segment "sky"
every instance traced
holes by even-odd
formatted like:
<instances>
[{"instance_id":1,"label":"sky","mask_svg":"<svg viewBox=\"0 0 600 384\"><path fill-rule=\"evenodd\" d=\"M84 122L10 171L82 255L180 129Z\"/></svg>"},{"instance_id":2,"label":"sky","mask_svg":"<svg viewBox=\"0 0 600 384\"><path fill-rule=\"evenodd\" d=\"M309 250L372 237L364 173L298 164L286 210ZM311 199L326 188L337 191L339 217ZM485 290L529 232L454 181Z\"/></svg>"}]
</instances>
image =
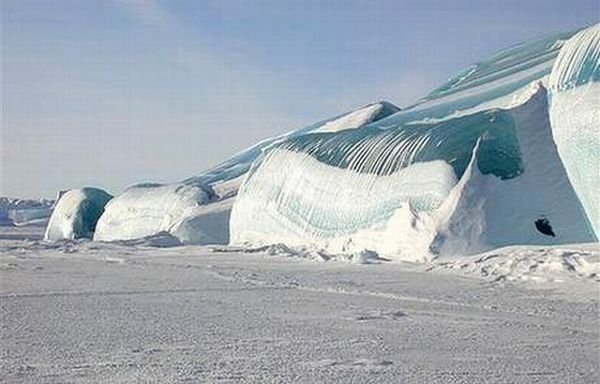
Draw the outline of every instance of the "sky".
<instances>
[{"instance_id":1,"label":"sky","mask_svg":"<svg viewBox=\"0 0 600 384\"><path fill-rule=\"evenodd\" d=\"M295 129L379 100L387 100L399 106L409 105L473 62L484 60L499 50L526 40L595 23L600 17L598 0L396 1L338 1L119 0L1 0L1 73L0 196L35 198L54 196L58 190L96 185L116 194L131 184L150 181L174 182L196 175L263 138Z\"/></svg>"}]
</instances>

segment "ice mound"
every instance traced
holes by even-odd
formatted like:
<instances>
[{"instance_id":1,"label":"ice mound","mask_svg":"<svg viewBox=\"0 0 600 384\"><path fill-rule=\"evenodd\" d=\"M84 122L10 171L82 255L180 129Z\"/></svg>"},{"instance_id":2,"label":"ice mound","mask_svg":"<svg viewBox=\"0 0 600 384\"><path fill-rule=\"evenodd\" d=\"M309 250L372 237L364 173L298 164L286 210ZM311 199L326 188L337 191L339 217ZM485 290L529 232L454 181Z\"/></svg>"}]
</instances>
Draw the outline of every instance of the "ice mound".
<instances>
[{"instance_id":1,"label":"ice mound","mask_svg":"<svg viewBox=\"0 0 600 384\"><path fill-rule=\"evenodd\" d=\"M355 129L388 116L398 111L398 107L386 102L379 102L280 136L265 140L206 172L178 183L163 185L148 184L131 187L108 204L105 212L98 222L94 240L103 241L129 240L150 237L163 232L171 234L184 244L227 244L229 240L229 218L232 204L242 180L253 162L265 149L277 142L290 137L299 137L309 132L323 130L330 132L337 132Z\"/></svg>"},{"instance_id":2,"label":"ice mound","mask_svg":"<svg viewBox=\"0 0 600 384\"><path fill-rule=\"evenodd\" d=\"M45 232L44 239L52 241L65 239L69 240L83 238L92 238L98 220L102 214L108 201L112 199L111 195L100 189L94 188L84 188L67 191L57 202Z\"/></svg>"},{"instance_id":3,"label":"ice mound","mask_svg":"<svg viewBox=\"0 0 600 384\"><path fill-rule=\"evenodd\" d=\"M549 80L549 87L551 94L551 103L550 114L554 139L571 181L583 205L597 236L600 236L600 85L600 25L596 25L578 33L566 42L555 62Z\"/></svg>"},{"instance_id":4,"label":"ice mound","mask_svg":"<svg viewBox=\"0 0 600 384\"><path fill-rule=\"evenodd\" d=\"M163 232L169 233L171 229L195 207L207 203L211 197L210 192L201 186L177 184L165 185L146 184L132 187L128 189L106 206L105 211L98 223L93 240L102 241L128 240L148 237Z\"/></svg>"},{"instance_id":5,"label":"ice mound","mask_svg":"<svg viewBox=\"0 0 600 384\"><path fill-rule=\"evenodd\" d=\"M356 131L330 134L316 133L286 140L270 148L255 165L242 186L232 212L230 227L232 244L261 245L281 243L297 246L304 244L335 254L371 250L383 256L399 260L419 261L440 255L473 254L499 246L513 244L555 244L595 240L579 202L569 182L552 140L547 111L546 89L540 84L534 84L526 93L523 104L507 110L494 109L430 124L422 122L382 130L368 126ZM558 234L552 237L540 232L535 226L536 220L547 220Z\"/></svg>"}]
</instances>

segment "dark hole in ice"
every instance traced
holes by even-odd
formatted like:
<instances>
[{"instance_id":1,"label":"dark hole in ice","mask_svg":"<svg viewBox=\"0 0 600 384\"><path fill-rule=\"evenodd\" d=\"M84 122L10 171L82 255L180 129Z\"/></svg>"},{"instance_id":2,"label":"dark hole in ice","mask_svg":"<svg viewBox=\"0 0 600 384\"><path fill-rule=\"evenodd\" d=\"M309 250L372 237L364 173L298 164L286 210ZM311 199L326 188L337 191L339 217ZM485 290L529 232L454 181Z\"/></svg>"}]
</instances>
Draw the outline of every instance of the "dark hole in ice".
<instances>
[{"instance_id":1,"label":"dark hole in ice","mask_svg":"<svg viewBox=\"0 0 600 384\"><path fill-rule=\"evenodd\" d=\"M535 226L538 231L545 235L554 237L556 236L548 219L546 218L541 218L535 221Z\"/></svg>"}]
</instances>

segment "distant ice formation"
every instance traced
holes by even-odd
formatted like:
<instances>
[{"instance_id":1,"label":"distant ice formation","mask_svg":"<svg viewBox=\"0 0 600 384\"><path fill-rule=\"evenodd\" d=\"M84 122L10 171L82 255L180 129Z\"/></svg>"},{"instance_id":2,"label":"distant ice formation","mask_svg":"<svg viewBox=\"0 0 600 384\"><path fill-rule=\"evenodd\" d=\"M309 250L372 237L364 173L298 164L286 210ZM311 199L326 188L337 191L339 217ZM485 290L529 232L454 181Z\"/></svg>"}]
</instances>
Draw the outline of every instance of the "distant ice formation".
<instances>
[{"instance_id":1,"label":"distant ice formation","mask_svg":"<svg viewBox=\"0 0 600 384\"><path fill-rule=\"evenodd\" d=\"M47 199L20 199L16 198L0 197L0 226L46 226L52 212L55 201Z\"/></svg>"},{"instance_id":2,"label":"distant ice formation","mask_svg":"<svg viewBox=\"0 0 600 384\"><path fill-rule=\"evenodd\" d=\"M85 188L71 190L63 194L58 201L50 218L44 237L45 240L69 240L83 238L92 238L98 219L102 215L105 206L112 196L101 189L85 187Z\"/></svg>"}]
</instances>

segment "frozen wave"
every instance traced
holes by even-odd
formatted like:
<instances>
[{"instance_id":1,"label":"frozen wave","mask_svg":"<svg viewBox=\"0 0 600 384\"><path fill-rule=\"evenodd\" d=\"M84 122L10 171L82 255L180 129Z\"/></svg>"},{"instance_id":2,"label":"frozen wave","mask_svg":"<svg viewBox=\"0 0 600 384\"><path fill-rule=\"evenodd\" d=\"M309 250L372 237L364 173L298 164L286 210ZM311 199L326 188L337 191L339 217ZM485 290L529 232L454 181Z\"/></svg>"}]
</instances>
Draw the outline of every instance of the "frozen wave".
<instances>
[{"instance_id":1,"label":"frozen wave","mask_svg":"<svg viewBox=\"0 0 600 384\"><path fill-rule=\"evenodd\" d=\"M369 249L391 258L406 260L421 260L441 255L476 253L499 246L513 244L555 244L595 240L581 206L569 182L552 141L545 88L537 83L528 92L526 102L510 110L484 111L468 118L460 118L425 127L410 125L392 130L380 131L367 128L350 133L341 133L331 137L315 134L288 140L269 150L250 173L239 193L231 217L231 239L234 244L257 244L282 243L295 245L308 244L334 253ZM548 220L558 234L550 237L536 229L535 220Z\"/></svg>"}]
</instances>

